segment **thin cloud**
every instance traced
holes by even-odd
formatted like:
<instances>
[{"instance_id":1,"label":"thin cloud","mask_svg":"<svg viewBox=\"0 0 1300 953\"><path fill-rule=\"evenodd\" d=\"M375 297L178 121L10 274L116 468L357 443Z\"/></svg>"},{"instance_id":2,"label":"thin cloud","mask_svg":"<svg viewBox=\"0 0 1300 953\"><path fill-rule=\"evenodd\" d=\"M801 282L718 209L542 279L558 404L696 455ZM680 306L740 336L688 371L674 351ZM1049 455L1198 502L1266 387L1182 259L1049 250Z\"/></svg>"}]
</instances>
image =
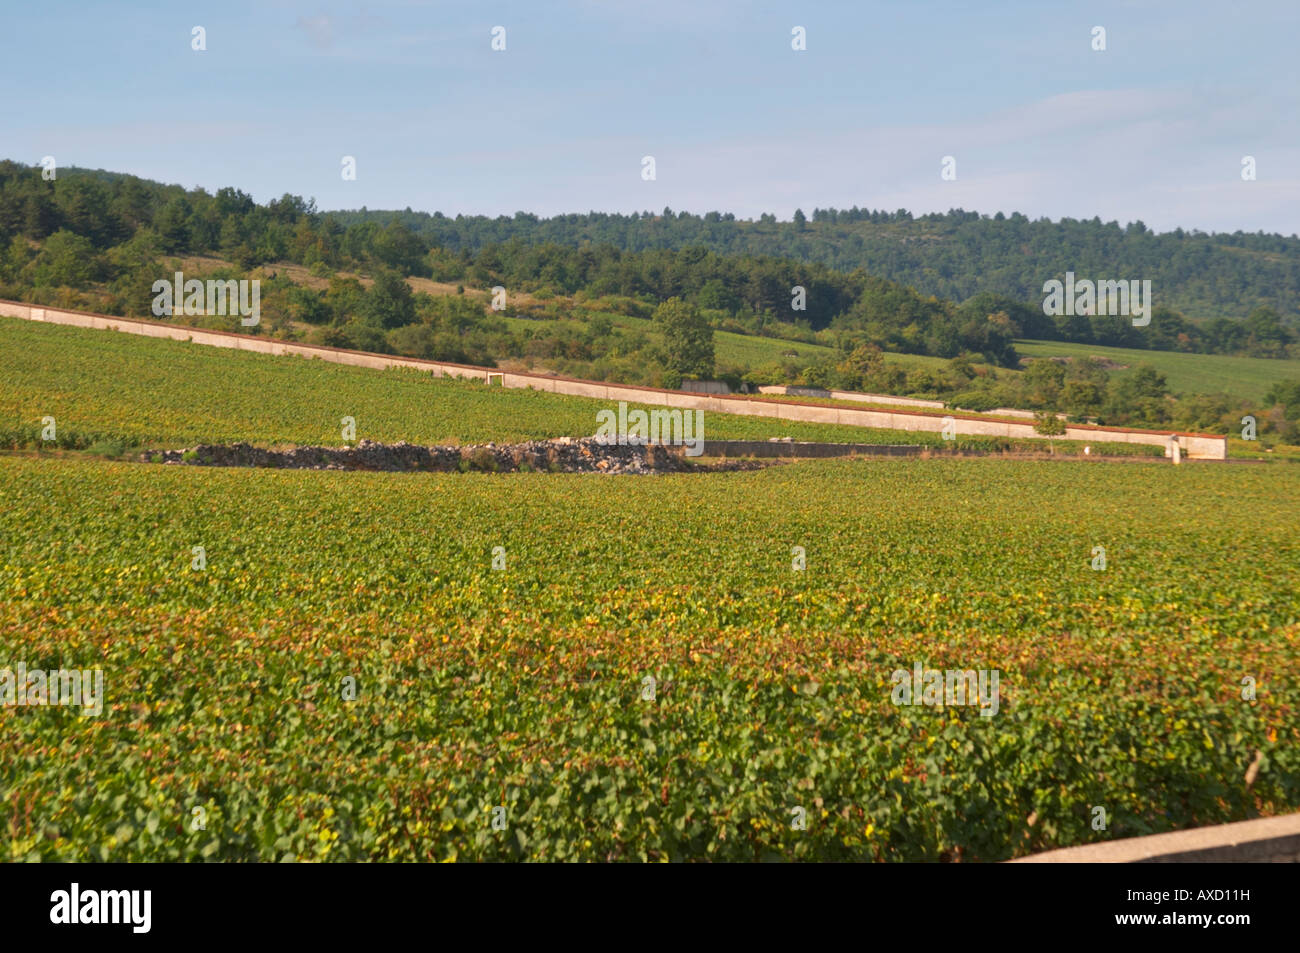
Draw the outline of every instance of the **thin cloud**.
<instances>
[{"instance_id":1,"label":"thin cloud","mask_svg":"<svg viewBox=\"0 0 1300 953\"><path fill-rule=\"evenodd\" d=\"M333 22L331 16L324 14L309 17L299 16L296 21L295 27L304 32L312 46L319 49L327 49L332 46L333 38Z\"/></svg>"}]
</instances>

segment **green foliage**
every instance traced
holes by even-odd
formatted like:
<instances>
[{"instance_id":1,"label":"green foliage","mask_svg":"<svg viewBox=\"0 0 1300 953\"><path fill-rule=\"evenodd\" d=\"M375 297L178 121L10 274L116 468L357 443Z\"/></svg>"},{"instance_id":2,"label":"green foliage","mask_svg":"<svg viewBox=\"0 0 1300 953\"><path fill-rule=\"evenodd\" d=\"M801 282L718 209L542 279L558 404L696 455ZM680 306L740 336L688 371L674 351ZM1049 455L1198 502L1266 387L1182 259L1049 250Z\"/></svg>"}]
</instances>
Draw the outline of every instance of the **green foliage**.
<instances>
[{"instance_id":1,"label":"green foliage","mask_svg":"<svg viewBox=\"0 0 1300 953\"><path fill-rule=\"evenodd\" d=\"M1281 406L1290 420L1300 420L1300 379L1275 383L1265 397L1264 403L1269 406Z\"/></svg>"},{"instance_id":2,"label":"green foliage","mask_svg":"<svg viewBox=\"0 0 1300 953\"><path fill-rule=\"evenodd\" d=\"M1063 436L1066 432L1065 421L1061 420L1055 413L1047 412L1037 412L1035 416L1034 430L1044 436Z\"/></svg>"},{"instance_id":3,"label":"green foliage","mask_svg":"<svg viewBox=\"0 0 1300 953\"><path fill-rule=\"evenodd\" d=\"M1093 380L1103 380L1109 375L1114 382L1131 373L1140 364L1150 364L1165 376L1170 391L1187 395L1225 393L1237 398L1260 402L1274 384L1300 377L1300 360L1275 360L1214 354L1170 353L1146 350L1115 348L1056 342L1019 340L1016 347L1027 359L1051 356L1069 360L1072 372L1085 360L1103 361L1107 369L1099 369Z\"/></svg>"},{"instance_id":4,"label":"green foliage","mask_svg":"<svg viewBox=\"0 0 1300 953\"><path fill-rule=\"evenodd\" d=\"M956 394L947 401L947 406L954 409L978 412L988 412L1002 405L1000 399L992 393L977 391L967 391Z\"/></svg>"},{"instance_id":5,"label":"green foliage","mask_svg":"<svg viewBox=\"0 0 1300 953\"><path fill-rule=\"evenodd\" d=\"M31 267L33 283L36 287L83 286L95 278L98 269L94 246L88 239L65 230L61 230L46 238Z\"/></svg>"},{"instance_id":6,"label":"green foliage","mask_svg":"<svg viewBox=\"0 0 1300 953\"><path fill-rule=\"evenodd\" d=\"M415 319L415 308L410 287L399 273L385 269L377 272L372 285L365 294L365 305L364 312L369 322L382 328L389 329L411 324Z\"/></svg>"},{"instance_id":7,"label":"green foliage","mask_svg":"<svg viewBox=\"0 0 1300 953\"><path fill-rule=\"evenodd\" d=\"M884 369L884 358L881 349L871 344L858 344L836 368L837 374L836 388L846 390L863 391L869 389L869 383L877 378Z\"/></svg>"},{"instance_id":8,"label":"green foliage","mask_svg":"<svg viewBox=\"0 0 1300 953\"><path fill-rule=\"evenodd\" d=\"M94 442L87 449L88 453L110 459L118 459L125 455L128 449L125 441L118 439L108 439Z\"/></svg>"},{"instance_id":9,"label":"green foliage","mask_svg":"<svg viewBox=\"0 0 1300 953\"><path fill-rule=\"evenodd\" d=\"M738 221L732 215L572 214L551 218L462 216L393 211L335 212L340 223L397 221L431 243L471 254L488 245L557 243L573 247L611 245L623 251L700 249L732 256L771 257L824 266L846 274L862 271L930 296L965 302L978 298L976 318L1004 310L1029 338L1057 337L1057 324L1041 312L1043 281L1070 271L1088 280L1149 278L1160 302L1150 326L1139 329L1111 319L1064 321L1065 339L1108 345L1236 354L1252 346L1239 331L1243 319L1261 305L1275 312L1292 330L1290 348L1296 348L1295 326L1300 317L1300 239L1273 234L1207 234L1179 229L1166 233L1094 219L1032 220L1020 213L991 216L960 209L914 217L909 211L816 208L804 221L778 222L769 214L756 221Z\"/></svg>"},{"instance_id":10,"label":"green foliage","mask_svg":"<svg viewBox=\"0 0 1300 953\"><path fill-rule=\"evenodd\" d=\"M8 860L763 860L995 861L1056 847L1291 812L1300 808L1300 628L1300 470L1294 467L1100 467L1096 463L954 460L816 461L750 473L626 478L555 474L382 474L155 467L87 460L0 457L0 639L5 659L105 671L106 707L99 719L63 709L0 708L0 787L11 805L3 851ZM891 673L918 663L937 669L998 669L1000 711L893 705ZM808 570L791 572L791 541L808 545ZM1090 571L1089 551L1106 543L1108 570ZM1107 805L1108 831L1091 830L1091 807ZM1241 699L1243 673L1259 675L1256 700ZM489 568L495 545L507 548L508 571ZM807 809L808 830L791 829L791 807ZM505 831L491 829L492 807L507 807ZM206 570L193 571L191 548L206 547ZM645 677L655 678L655 701L640 700ZM1194 512L1196 533L1170 534ZM343 699L344 678L356 678L356 700ZM1259 751L1259 777L1244 780Z\"/></svg>"},{"instance_id":11,"label":"green foliage","mask_svg":"<svg viewBox=\"0 0 1300 953\"><path fill-rule=\"evenodd\" d=\"M713 329L697 308L675 297L667 300L656 309L654 319L663 337L666 354L665 366L680 375L706 379L712 376L714 368Z\"/></svg>"},{"instance_id":12,"label":"green foliage","mask_svg":"<svg viewBox=\"0 0 1300 953\"><path fill-rule=\"evenodd\" d=\"M1300 444L1300 380L1276 383L1265 397L1264 406L1269 409L1269 421L1273 429L1278 432L1283 440L1292 444Z\"/></svg>"}]
</instances>

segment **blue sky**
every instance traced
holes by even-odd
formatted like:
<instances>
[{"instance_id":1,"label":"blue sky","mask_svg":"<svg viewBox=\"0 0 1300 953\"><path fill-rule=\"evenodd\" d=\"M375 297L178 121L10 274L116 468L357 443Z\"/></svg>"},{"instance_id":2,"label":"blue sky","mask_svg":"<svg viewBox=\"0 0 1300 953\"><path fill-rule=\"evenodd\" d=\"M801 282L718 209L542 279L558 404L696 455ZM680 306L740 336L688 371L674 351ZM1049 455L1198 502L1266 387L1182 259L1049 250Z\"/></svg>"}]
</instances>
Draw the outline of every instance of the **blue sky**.
<instances>
[{"instance_id":1,"label":"blue sky","mask_svg":"<svg viewBox=\"0 0 1300 953\"><path fill-rule=\"evenodd\" d=\"M1144 222L1153 228L1300 232L1300 2L1242 2L855 2L791 3L730 0L532 0L528 2L211 2L107 3L11 0L0 15L0 66L7 95L0 99L0 157L111 169L212 190L233 184L263 201L287 192L315 197L321 208L402 208L472 214L715 209L746 217L827 206L944 211L950 208ZM1258 180L1242 182L1241 159L1255 156ZM806 27L807 51L791 50L791 28ZM940 179L941 158L956 158L957 181ZM357 180L340 177L343 155L356 156ZM205 27L207 51L191 50L191 28ZM1106 27L1107 51L1092 50L1091 29ZM491 50L491 29L506 27L506 51ZM640 177L645 154L656 157L656 181Z\"/></svg>"}]
</instances>

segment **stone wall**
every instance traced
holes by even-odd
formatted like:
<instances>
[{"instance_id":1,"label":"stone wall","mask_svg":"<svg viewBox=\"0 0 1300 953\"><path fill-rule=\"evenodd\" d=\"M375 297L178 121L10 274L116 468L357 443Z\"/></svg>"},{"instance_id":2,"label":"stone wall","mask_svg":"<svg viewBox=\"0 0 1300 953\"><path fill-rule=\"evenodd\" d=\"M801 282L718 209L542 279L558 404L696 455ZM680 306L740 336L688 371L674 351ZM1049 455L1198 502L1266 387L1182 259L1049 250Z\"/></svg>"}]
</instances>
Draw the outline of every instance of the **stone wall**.
<instances>
[{"instance_id":1,"label":"stone wall","mask_svg":"<svg viewBox=\"0 0 1300 953\"><path fill-rule=\"evenodd\" d=\"M172 465L401 472L452 472L456 471L515 472L523 470L574 473L641 474L691 471L700 468L684 459L683 448L660 445L629 445L607 444L593 438L575 440L567 437L546 441L532 441L519 444L490 444L465 446L424 446L405 443L385 444L363 439L354 446L333 447L309 446L278 450L255 447L246 443L227 445L203 445L181 450L145 450L138 455L139 461Z\"/></svg>"},{"instance_id":2,"label":"stone wall","mask_svg":"<svg viewBox=\"0 0 1300 953\"><path fill-rule=\"evenodd\" d=\"M809 387L774 385L765 385L758 388L759 393L853 401L866 403L883 404L934 409L941 409L945 406L942 401L884 395Z\"/></svg>"},{"instance_id":3,"label":"stone wall","mask_svg":"<svg viewBox=\"0 0 1300 953\"><path fill-rule=\"evenodd\" d=\"M821 458L857 455L890 456L917 456L927 452L933 452L933 448L921 445L880 445L807 442L744 440L704 440L702 455L707 457L726 456L769 458Z\"/></svg>"},{"instance_id":4,"label":"stone wall","mask_svg":"<svg viewBox=\"0 0 1300 953\"><path fill-rule=\"evenodd\" d=\"M1008 416L1027 419L1034 420L1036 416L1033 411L1029 411L1011 408L995 408L986 412L992 415ZM1056 417L1063 420L1068 419L1066 414L1058 413Z\"/></svg>"}]
</instances>

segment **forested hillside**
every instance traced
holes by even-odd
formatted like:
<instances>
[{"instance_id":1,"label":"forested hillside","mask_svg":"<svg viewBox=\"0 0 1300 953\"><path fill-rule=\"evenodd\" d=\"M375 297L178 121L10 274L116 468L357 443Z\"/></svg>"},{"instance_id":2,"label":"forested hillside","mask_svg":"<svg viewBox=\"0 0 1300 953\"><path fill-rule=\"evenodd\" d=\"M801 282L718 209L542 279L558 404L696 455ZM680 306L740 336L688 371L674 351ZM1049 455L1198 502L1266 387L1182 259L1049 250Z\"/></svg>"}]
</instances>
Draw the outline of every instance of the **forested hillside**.
<instances>
[{"instance_id":1,"label":"forested hillside","mask_svg":"<svg viewBox=\"0 0 1300 953\"><path fill-rule=\"evenodd\" d=\"M1070 270L1084 278L1150 278L1160 304L1194 319L1244 318L1258 307L1272 308L1293 324L1300 319L1300 238L1260 234L1208 234L1181 230L1156 235L1139 221L1124 225L1099 220L1031 220L1020 214L987 216L961 210L915 217L905 210L890 212L854 208L846 210L814 209L810 218L797 213L793 222L779 222L769 214L757 222L738 220L731 214L711 212L703 216L669 210L627 215L596 213L563 215L547 219L524 213L499 218L366 210L331 213L341 223L398 221L429 240L454 250L474 250L515 238L531 243L606 244L632 251L700 246L724 254L766 255L820 263L845 272L862 267L867 273L917 288L921 293L962 301L985 291L1027 302L1041 301L1043 282Z\"/></svg>"}]
</instances>

